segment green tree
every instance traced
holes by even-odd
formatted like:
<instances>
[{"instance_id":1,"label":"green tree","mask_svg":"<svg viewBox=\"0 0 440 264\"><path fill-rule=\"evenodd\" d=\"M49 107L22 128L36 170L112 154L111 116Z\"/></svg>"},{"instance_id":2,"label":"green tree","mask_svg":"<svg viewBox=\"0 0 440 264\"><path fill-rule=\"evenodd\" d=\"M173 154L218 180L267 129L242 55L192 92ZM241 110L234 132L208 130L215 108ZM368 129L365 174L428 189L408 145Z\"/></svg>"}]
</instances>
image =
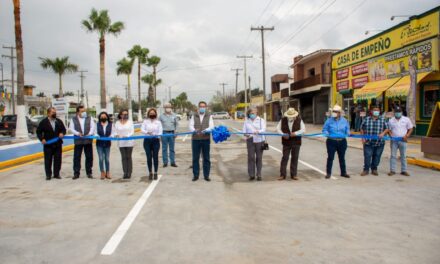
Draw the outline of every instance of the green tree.
<instances>
[{"instance_id":1,"label":"green tree","mask_svg":"<svg viewBox=\"0 0 440 264\"><path fill-rule=\"evenodd\" d=\"M124 57L124 58L118 61L117 64L117 75L120 75L125 74L127 77L127 93L128 99L127 97L130 120L132 116L132 106L131 101L132 103L131 94L131 89L130 74L131 76L134 61L132 59L128 59Z\"/></svg>"},{"instance_id":2,"label":"green tree","mask_svg":"<svg viewBox=\"0 0 440 264\"><path fill-rule=\"evenodd\" d=\"M155 99L154 91L154 87L155 87L163 82L162 81L161 79L156 79L153 74L146 74L146 75L142 77L142 81L148 84L149 85L148 94L148 106L151 107L156 107L157 105L158 100Z\"/></svg>"},{"instance_id":3,"label":"green tree","mask_svg":"<svg viewBox=\"0 0 440 264\"><path fill-rule=\"evenodd\" d=\"M128 55L131 59L135 60L136 58L137 62L137 66L138 70L137 74L138 80L138 105L141 105L141 65L147 63L147 58L149 51L149 49L145 48L143 48L139 45L134 45L132 49L128 51ZM138 109L139 114L138 119L140 120L142 113L142 108Z\"/></svg>"},{"instance_id":4,"label":"green tree","mask_svg":"<svg viewBox=\"0 0 440 264\"><path fill-rule=\"evenodd\" d=\"M62 58L56 57L55 59L45 58L39 58L41 61L41 67L44 69L51 69L54 73L58 74L59 80L59 90L58 94L59 96L63 96L64 95L62 85L62 76L67 73L73 73L78 71L78 65L69 62L69 58L70 57L66 56L64 57L60 57Z\"/></svg>"},{"instance_id":5,"label":"green tree","mask_svg":"<svg viewBox=\"0 0 440 264\"><path fill-rule=\"evenodd\" d=\"M161 62L161 58L157 56L150 56L147 61L147 65L153 68L153 72L152 74L154 79L152 87L153 87L153 96L155 102L157 99L157 84L158 86L161 82L158 83L156 80L157 80L157 67L160 63Z\"/></svg>"},{"instance_id":6,"label":"green tree","mask_svg":"<svg viewBox=\"0 0 440 264\"><path fill-rule=\"evenodd\" d=\"M112 23L107 10L101 10L99 11L93 8L87 20L83 20L82 23L83 27L89 32L97 32L99 36L99 43L100 65L100 92L101 100L100 98L101 109L106 109L106 96L105 73L105 35L110 34L116 36L121 33L124 28L124 23L119 21Z\"/></svg>"}]
</instances>

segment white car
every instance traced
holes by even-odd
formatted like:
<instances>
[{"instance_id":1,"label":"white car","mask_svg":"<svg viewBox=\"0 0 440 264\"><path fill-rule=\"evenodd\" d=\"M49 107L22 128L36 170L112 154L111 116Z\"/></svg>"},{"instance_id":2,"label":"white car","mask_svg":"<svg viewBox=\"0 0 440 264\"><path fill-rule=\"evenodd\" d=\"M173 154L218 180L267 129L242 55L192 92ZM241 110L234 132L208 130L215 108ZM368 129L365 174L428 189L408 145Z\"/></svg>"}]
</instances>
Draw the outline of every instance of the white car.
<instances>
[{"instance_id":1,"label":"white car","mask_svg":"<svg viewBox=\"0 0 440 264\"><path fill-rule=\"evenodd\" d=\"M213 119L230 119L230 117L229 113L225 112L214 112L212 115Z\"/></svg>"}]
</instances>

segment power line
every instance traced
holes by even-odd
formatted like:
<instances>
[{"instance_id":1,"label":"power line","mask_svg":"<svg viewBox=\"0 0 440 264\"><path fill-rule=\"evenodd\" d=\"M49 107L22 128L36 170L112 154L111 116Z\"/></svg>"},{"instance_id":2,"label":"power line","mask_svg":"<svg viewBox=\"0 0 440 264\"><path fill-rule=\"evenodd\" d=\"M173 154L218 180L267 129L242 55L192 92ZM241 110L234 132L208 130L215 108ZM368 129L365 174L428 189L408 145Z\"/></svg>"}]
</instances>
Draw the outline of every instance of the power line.
<instances>
[{"instance_id":1,"label":"power line","mask_svg":"<svg viewBox=\"0 0 440 264\"><path fill-rule=\"evenodd\" d=\"M235 74L236 78L235 89L235 94L237 97L238 91L238 81L239 71L244 70L240 68L234 68L232 69L231 70L231 71L235 71L236 72Z\"/></svg>"}]
</instances>

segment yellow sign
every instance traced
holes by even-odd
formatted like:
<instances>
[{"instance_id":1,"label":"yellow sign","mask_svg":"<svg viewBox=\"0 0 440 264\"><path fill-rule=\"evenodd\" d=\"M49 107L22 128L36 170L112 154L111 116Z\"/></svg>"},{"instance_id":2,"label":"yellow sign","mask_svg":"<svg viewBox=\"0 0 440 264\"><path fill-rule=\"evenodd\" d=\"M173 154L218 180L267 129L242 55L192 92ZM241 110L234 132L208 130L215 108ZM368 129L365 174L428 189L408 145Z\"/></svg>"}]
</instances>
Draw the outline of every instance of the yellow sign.
<instances>
[{"instance_id":1,"label":"yellow sign","mask_svg":"<svg viewBox=\"0 0 440 264\"><path fill-rule=\"evenodd\" d=\"M333 55L332 60L332 69L339 69L354 64L359 63L363 61L401 48L408 45L433 37L437 37L439 33L439 11L437 11L417 19L411 19L408 23L383 34L381 34L374 38L346 50L340 52Z\"/></svg>"}]
</instances>

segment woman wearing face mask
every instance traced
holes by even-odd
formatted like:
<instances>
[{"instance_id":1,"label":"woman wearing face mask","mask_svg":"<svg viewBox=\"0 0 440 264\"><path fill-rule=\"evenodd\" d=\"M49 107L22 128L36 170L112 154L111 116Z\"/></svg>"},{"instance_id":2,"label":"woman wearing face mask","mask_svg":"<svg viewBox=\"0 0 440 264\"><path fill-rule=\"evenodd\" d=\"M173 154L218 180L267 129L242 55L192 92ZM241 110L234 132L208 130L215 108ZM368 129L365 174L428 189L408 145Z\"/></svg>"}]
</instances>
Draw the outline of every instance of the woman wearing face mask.
<instances>
[{"instance_id":1,"label":"woman wearing face mask","mask_svg":"<svg viewBox=\"0 0 440 264\"><path fill-rule=\"evenodd\" d=\"M251 107L247 112L247 118L244 123L243 128L243 133L245 133L247 147L248 161L248 173L250 181L254 180L256 175L258 181L261 181L262 161L263 150L264 136L259 135L259 133L264 133L266 130L266 124L265 120L258 116L257 108ZM257 171L255 175L255 167Z\"/></svg>"},{"instance_id":2,"label":"woman wearing face mask","mask_svg":"<svg viewBox=\"0 0 440 264\"><path fill-rule=\"evenodd\" d=\"M130 179L132 174L132 153L134 145L134 140L119 140L118 143L121 155L123 171L124 175L123 174L123 179ZM134 132L134 127L133 122L129 119L128 110L124 109L119 112L118 119L120 119L116 122L115 127L115 137L124 138L128 137L133 136Z\"/></svg>"},{"instance_id":3,"label":"woman wearing face mask","mask_svg":"<svg viewBox=\"0 0 440 264\"><path fill-rule=\"evenodd\" d=\"M348 137L350 133L350 127L348 121L343 117L341 115L342 108L338 105L335 105L331 111L331 117L327 119L322 130L322 133L328 136L326 143L327 151L328 155L326 169L326 179L329 179L331 177L333 161L337 152L339 161L341 173L341 177L350 178L346 171L345 157L345 153L347 149L347 142L346 137Z\"/></svg>"},{"instance_id":4,"label":"woman wearing face mask","mask_svg":"<svg viewBox=\"0 0 440 264\"><path fill-rule=\"evenodd\" d=\"M107 179L111 179L109 163L110 157L109 158L111 147L111 141L101 140L97 139L96 144L99 160L99 165L101 173L101 180ZM98 116L98 120L97 126L96 135L100 137L111 137L114 133L113 124L110 120L109 115L105 112L101 112Z\"/></svg>"},{"instance_id":5,"label":"woman wearing face mask","mask_svg":"<svg viewBox=\"0 0 440 264\"><path fill-rule=\"evenodd\" d=\"M147 113L147 119L144 120L141 127L141 132L146 135L155 136L150 138L145 138L143 144L146 154L147 158L147 162L149 173L149 180L158 180L158 167L159 159L158 155L160 147L160 136L163 131L161 122L157 119L157 113L156 109L152 108Z\"/></svg>"}]
</instances>

